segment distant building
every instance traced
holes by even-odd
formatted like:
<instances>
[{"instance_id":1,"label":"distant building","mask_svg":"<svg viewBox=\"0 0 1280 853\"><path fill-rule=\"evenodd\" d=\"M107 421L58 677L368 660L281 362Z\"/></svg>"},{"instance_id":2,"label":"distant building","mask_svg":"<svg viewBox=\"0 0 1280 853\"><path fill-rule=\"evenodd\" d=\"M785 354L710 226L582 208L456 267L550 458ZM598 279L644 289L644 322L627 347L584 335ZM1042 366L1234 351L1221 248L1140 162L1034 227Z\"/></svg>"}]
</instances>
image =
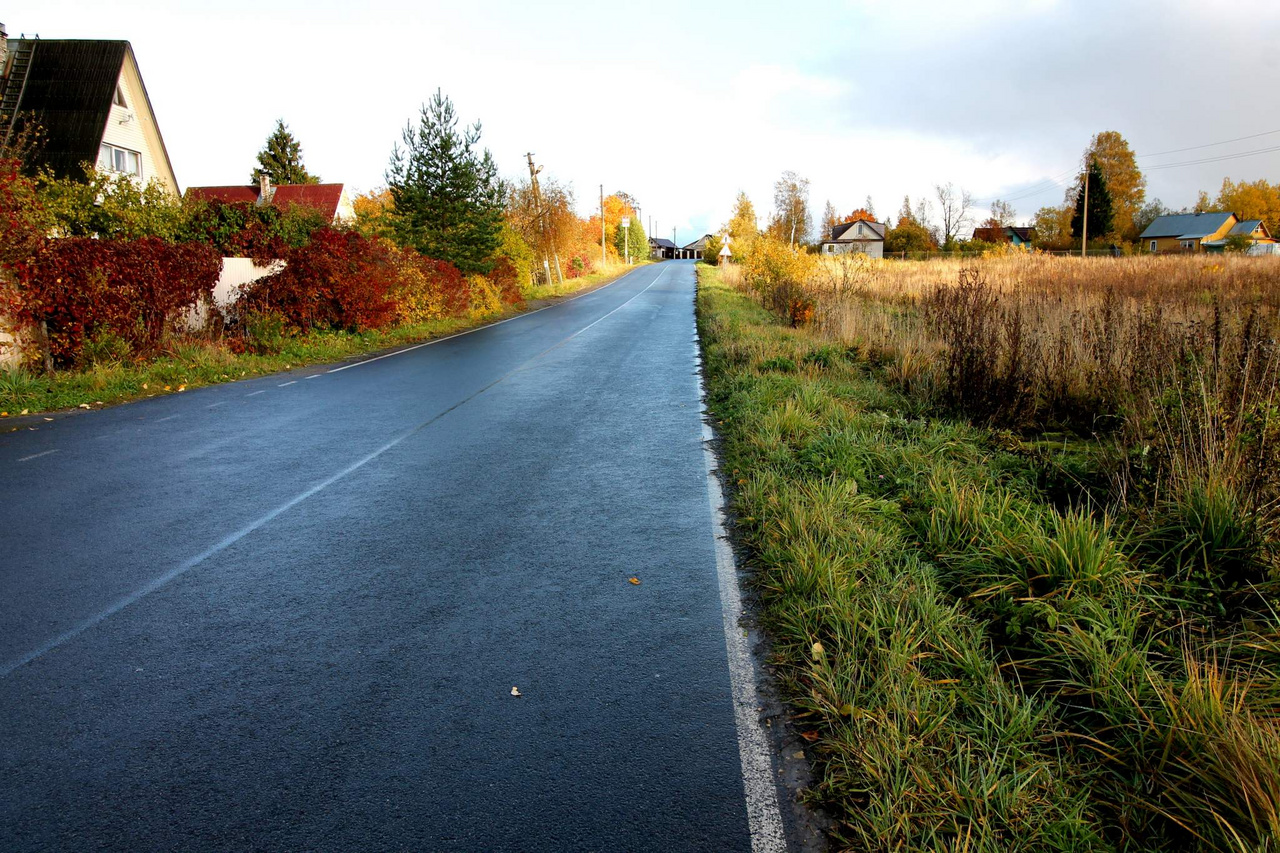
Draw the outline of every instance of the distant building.
<instances>
[{"instance_id":1,"label":"distant building","mask_svg":"<svg viewBox=\"0 0 1280 853\"><path fill-rule=\"evenodd\" d=\"M671 259L675 258L675 254L679 249L673 241L663 238L657 238L649 237L650 257L654 259Z\"/></svg>"},{"instance_id":2,"label":"distant building","mask_svg":"<svg viewBox=\"0 0 1280 853\"><path fill-rule=\"evenodd\" d=\"M699 239L688 244L679 250L678 256L682 258L700 260L702 259L705 251L707 242L713 235L709 234L705 234Z\"/></svg>"},{"instance_id":3,"label":"distant building","mask_svg":"<svg viewBox=\"0 0 1280 853\"><path fill-rule=\"evenodd\" d=\"M205 201L216 200L228 203L270 204L282 210L300 206L312 208L328 218L332 224L351 222L355 221L355 210L343 183L271 185L269 177L263 175L258 185L246 185L190 187L185 194L188 198Z\"/></svg>"},{"instance_id":4,"label":"distant building","mask_svg":"<svg viewBox=\"0 0 1280 853\"><path fill-rule=\"evenodd\" d=\"M142 182L156 181L176 196L180 190L130 42L121 41L8 38L0 24L0 140L6 140L27 120L36 122L43 130L44 144L35 154L35 167L47 168L60 177L81 177L85 163L102 171L126 174Z\"/></svg>"},{"instance_id":5,"label":"distant building","mask_svg":"<svg viewBox=\"0 0 1280 853\"><path fill-rule=\"evenodd\" d=\"M1239 222L1235 214L1218 212L1175 214L1157 217L1140 235L1139 242L1144 250L1154 253L1185 252L1202 252L1206 245L1225 240L1228 235Z\"/></svg>"},{"instance_id":6,"label":"distant building","mask_svg":"<svg viewBox=\"0 0 1280 853\"><path fill-rule=\"evenodd\" d=\"M824 240L820 245L820 253L827 255L854 253L862 253L874 258L883 258L886 224L864 219L860 219L853 222L845 222L832 227L830 239Z\"/></svg>"},{"instance_id":7,"label":"distant building","mask_svg":"<svg viewBox=\"0 0 1280 853\"><path fill-rule=\"evenodd\" d=\"M991 227L979 227L974 229L972 239L990 243L1007 243L1020 248L1030 248L1035 238L1035 229L1031 227L1005 226L995 226Z\"/></svg>"}]
</instances>

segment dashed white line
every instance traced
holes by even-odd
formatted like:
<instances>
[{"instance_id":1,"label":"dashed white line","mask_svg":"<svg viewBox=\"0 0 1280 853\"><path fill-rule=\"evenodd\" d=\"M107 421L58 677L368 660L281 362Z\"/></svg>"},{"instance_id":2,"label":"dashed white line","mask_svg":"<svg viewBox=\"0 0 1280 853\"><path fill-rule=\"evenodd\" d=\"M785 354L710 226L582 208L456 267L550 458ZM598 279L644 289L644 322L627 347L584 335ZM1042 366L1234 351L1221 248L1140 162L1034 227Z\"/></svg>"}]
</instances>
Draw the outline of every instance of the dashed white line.
<instances>
[{"instance_id":1,"label":"dashed white line","mask_svg":"<svg viewBox=\"0 0 1280 853\"><path fill-rule=\"evenodd\" d=\"M59 452L58 448L39 453L18 459L17 462L25 462Z\"/></svg>"},{"instance_id":2,"label":"dashed white line","mask_svg":"<svg viewBox=\"0 0 1280 853\"><path fill-rule=\"evenodd\" d=\"M0 678L5 678L15 670L73 639L180 576L254 532L288 510L348 476L505 380L552 351L578 336L632 302L658 282L665 274L665 270L653 282L609 312L458 402L418 425L402 433L350 465L304 491L184 562L113 603L103 610L25 654L8 662L0 662ZM772 848L762 847L752 852L772 851Z\"/></svg>"},{"instance_id":3,"label":"dashed white line","mask_svg":"<svg viewBox=\"0 0 1280 853\"><path fill-rule=\"evenodd\" d=\"M785 853L787 848L770 754L769 739L761 722L761 706L755 668L747 638L741 624L743 613L742 600L733 553L729 545L725 521L725 500L720 481L716 474L717 462L712 446L714 435L709 422L710 415L703 406L702 434L708 493L715 541L715 555L723 622L749 827L753 853ZM705 400L705 386L699 369L699 392Z\"/></svg>"},{"instance_id":4,"label":"dashed white line","mask_svg":"<svg viewBox=\"0 0 1280 853\"><path fill-rule=\"evenodd\" d=\"M155 422L157 423L166 421L171 420L180 416L176 414L175 415L165 416L167 417L157 419Z\"/></svg>"},{"instance_id":5,"label":"dashed white line","mask_svg":"<svg viewBox=\"0 0 1280 853\"><path fill-rule=\"evenodd\" d=\"M221 401L210 404L206 407L209 409L215 408L225 404L226 401Z\"/></svg>"},{"instance_id":6,"label":"dashed white line","mask_svg":"<svg viewBox=\"0 0 1280 853\"><path fill-rule=\"evenodd\" d=\"M262 389L257 391L248 394L244 396L249 397L258 395L264 393L270 389Z\"/></svg>"},{"instance_id":7,"label":"dashed white line","mask_svg":"<svg viewBox=\"0 0 1280 853\"><path fill-rule=\"evenodd\" d=\"M304 378L308 380L312 379L319 378L325 374L314 374L306 377Z\"/></svg>"},{"instance_id":8,"label":"dashed white line","mask_svg":"<svg viewBox=\"0 0 1280 853\"><path fill-rule=\"evenodd\" d=\"M276 387L286 387L291 385L296 384L297 380L294 380L280 384Z\"/></svg>"}]
</instances>

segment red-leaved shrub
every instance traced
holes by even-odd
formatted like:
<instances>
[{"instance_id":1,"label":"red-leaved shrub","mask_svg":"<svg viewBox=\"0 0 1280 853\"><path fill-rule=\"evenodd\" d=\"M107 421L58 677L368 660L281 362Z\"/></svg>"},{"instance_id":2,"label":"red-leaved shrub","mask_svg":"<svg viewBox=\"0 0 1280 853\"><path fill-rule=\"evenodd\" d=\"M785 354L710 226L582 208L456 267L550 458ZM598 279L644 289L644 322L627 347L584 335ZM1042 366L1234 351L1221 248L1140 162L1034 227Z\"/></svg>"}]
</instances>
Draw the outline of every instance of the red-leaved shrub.
<instances>
[{"instance_id":1,"label":"red-leaved shrub","mask_svg":"<svg viewBox=\"0 0 1280 853\"><path fill-rule=\"evenodd\" d=\"M87 238L44 239L31 257L15 263L16 281L10 289L7 310L23 325L38 326L42 321L48 328L50 354L60 366L74 363L87 341L102 333L111 333L128 342L133 354L151 356L160 348L168 323L180 313L211 297L221 270L221 258L211 246L194 243L172 244L155 237L129 241L103 241Z\"/></svg>"},{"instance_id":2,"label":"red-leaved shrub","mask_svg":"<svg viewBox=\"0 0 1280 853\"><path fill-rule=\"evenodd\" d=\"M386 245L354 232L327 227L313 231L308 244L283 252L287 264L282 271L257 281L241 298L241 309L263 313L278 313L292 326L305 333L314 328L358 330L383 327L392 320L396 307L394 296L399 280L395 257Z\"/></svg>"},{"instance_id":3,"label":"red-leaved shrub","mask_svg":"<svg viewBox=\"0 0 1280 853\"><path fill-rule=\"evenodd\" d=\"M518 273L513 264L505 258L499 258L494 265L488 277L498 290L504 303L512 305L522 304L524 298Z\"/></svg>"}]
</instances>

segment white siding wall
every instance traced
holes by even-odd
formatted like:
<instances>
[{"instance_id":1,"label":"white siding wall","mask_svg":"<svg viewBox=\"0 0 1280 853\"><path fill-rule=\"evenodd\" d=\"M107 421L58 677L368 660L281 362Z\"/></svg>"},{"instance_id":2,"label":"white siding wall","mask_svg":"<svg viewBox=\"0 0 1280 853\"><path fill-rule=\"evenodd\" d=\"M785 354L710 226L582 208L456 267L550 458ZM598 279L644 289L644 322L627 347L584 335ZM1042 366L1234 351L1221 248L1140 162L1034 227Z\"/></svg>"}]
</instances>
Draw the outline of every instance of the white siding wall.
<instances>
[{"instance_id":1,"label":"white siding wall","mask_svg":"<svg viewBox=\"0 0 1280 853\"><path fill-rule=\"evenodd\" d=\"M112 105L103 136L102 142L141 153L143 182L157 179L174 194L178 194L178 187L167 161L160 138L159 132L144 95L141 78L131 52L126 52L119 83L123 91L127 107Z\"/></svg>"},{"instance_id":2,"label":"white siding wall","mask_svg":"<svg viewBox=\"0 0 1280 853\"><path fill-rule=\"evenodd\" d=\"M0 369L11 370L17 368L21 362L21 353L14 337L4 319L0 317Z\"/></svg>"}]
</instances>

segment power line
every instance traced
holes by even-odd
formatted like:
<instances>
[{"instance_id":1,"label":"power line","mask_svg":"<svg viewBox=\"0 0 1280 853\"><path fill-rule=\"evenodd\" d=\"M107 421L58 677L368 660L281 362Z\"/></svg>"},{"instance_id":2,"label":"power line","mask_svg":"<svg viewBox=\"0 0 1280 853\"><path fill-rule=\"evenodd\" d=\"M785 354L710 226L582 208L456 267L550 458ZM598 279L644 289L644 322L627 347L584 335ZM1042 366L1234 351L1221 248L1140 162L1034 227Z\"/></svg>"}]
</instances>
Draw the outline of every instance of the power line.
<instances>
[{"instance_id":1,"label":"power line","mask_svg":"<svg viewBox=\"0 0 1280 853\"><path fill-rule=\"evenodd\" d=\"M1189 151L1218 146L1235 142L1258 138L1264 136L1280 133L1280 130L1273 130L1223 141L1160 152L1135 155L1135 158L1141 158L1159 156Z\"/></svg>"},{"instance_id":2,"label":"power line","mask_svg":"<svg viewBox=\"0 0 1280 853\"><path fill-rule=\"evenodd\" d=\"M1054 189L1064 189L1068 185L1062 179L1081 170L1071 167L1053 177L1044 180L1040 184L1025 188L1016 194L1003 199L999 196L972 202L976 205L984 206L998 200L1012 202L1037 196ZM1192 160L1148 166L1145 170L1150 171L1209 164L1280 151L1280 146L1265 148ZM1134 155L1135 159L1159 156L1214 147L1280 133L1278 129L1216 142L1148 154Z\"/></svg>"},{"instance_id":3,"label":"power line","mask_svg":"<svg viewBox=\"0 0 1280 853\"><path fill-rule=\"evenodd\" d=\"M1148 171L1179 167L1205 164L1235 159L1280 151L1280 145L1267 148L1194 160L1156 165L1147 167Z\"/></svg>"}]
</instances>

